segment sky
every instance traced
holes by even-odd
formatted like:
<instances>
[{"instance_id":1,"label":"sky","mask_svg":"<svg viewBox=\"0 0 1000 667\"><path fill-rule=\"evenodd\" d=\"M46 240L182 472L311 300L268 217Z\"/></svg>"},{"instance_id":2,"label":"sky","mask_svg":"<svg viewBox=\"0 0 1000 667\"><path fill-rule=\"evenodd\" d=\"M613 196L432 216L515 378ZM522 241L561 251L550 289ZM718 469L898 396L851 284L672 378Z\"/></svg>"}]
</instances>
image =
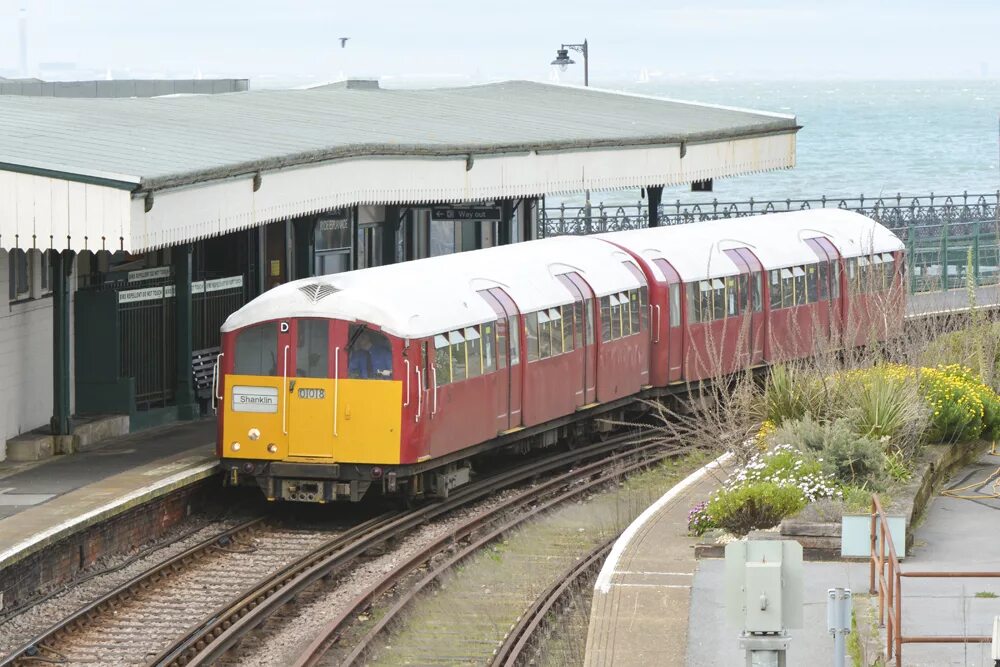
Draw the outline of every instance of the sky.
<instances>
[{"instance_id":1,"label":"sky","mask_svg":"<svg viewBox=\"0 0 1000 667\"><path fill-rule=\"evenodd\" d=\"M721 0L694 2L679 0L493 0L374 0L346 2L339 0L176 0L142 4L131 0L0 0L0 76L19 75L18 14L22 5L28 12L29 73L36 76L62 72L61 78L124 77L247 77L253 82L285 83L327 81L348 76L375 76L402 82L452 81L456 83L511 78L554 80L552 61L559 43L589 41L592 86L647 77L667 80L968 79L1000 78L1000 55L995 34L1000 25L999 0ZM581 83L583 70L578 64L559 76L563 82ZM339 46L340 36L351 37L344 49ZM42 68L45 63L63 63L67 66Z\"/></svg>"}]
</instances>

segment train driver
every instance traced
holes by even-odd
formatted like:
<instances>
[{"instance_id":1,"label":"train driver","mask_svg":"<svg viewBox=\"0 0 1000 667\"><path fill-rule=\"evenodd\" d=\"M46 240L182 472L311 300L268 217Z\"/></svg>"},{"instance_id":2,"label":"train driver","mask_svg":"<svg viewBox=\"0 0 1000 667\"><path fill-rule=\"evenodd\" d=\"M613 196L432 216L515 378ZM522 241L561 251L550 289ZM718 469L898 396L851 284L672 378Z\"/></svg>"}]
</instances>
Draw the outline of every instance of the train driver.
<instances>
[{"instance_id":1,"label":"train driver","mask_svg":"<svg viewBox=\"0 0 1000 667\"><path fill-rule=\"evenodd\" d=\"M391 379L392 373L392 364L391 351L387 339L383 336L365 329L359 334L354 345L350 348L349 361L349 377L359 379Z\"/></svg>"}]
</instances>

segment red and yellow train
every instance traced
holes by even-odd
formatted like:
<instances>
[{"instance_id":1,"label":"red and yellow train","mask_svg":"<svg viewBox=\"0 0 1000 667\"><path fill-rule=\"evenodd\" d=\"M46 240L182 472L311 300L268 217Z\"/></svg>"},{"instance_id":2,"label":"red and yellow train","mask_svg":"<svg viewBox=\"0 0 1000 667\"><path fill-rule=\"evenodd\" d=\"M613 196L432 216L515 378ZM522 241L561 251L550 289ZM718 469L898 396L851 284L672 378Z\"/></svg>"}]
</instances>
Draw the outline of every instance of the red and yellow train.
<instances>
[{"instance_id":1,"label":"red and yellow train","mask_svg":"<svg viewBox=\"0 0 1000 667\"><path fill-rule=\"evenodd\" d=\"M782 360L811 356L820 346L858 346L887 337L903 323L903 244L891 231L862 215L840 210L820 210L636 230L585 237L559 237L296 281L274 288L233 314L224 325L222 350L216 372L219 413L218 452L229 483L256 482L269 499L318 502L359 499L374 488L388 494L441 495L471 479L471 456L501 447L542 445L595 427L597 420L645 395L656 395L676 386Z\"/></svg>"}]
</instances>

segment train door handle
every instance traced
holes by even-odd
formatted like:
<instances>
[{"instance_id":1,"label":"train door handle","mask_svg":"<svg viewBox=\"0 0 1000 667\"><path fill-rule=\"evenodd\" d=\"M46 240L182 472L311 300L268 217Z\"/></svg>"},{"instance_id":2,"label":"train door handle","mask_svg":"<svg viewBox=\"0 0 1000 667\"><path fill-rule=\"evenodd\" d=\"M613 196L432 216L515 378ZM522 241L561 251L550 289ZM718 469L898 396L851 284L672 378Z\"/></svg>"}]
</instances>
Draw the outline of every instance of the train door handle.
<instances>
[{"instance_id":1,"label":"train door handle","mask_svg":"<svg viewBox=\"0 0 1000 667\"><path fill-rule=\"evenodd\" d=\"M225 354L220 352L217 356L213 373L212 400L212 406L213 414L217 414L218 410L218 404L222 401L223 397L217 394L220 387L219 371L221 366L221 359Z\"/></svg>"},{"instance_id":2,"label":"train door handle","mask_svg":"<svg viewBox=\"0 0 1000 667\"><path fill-rule=\"evenodd\" d=\"M406 397L404 402L403 407L407 407L410 405L411 387L411 366L410 362L407 358L404 362L406 367Z\"/></svg>"},{"instance_id":3,"label":"train door handle","mask_svg":"<svg viewBox=\"0 0 1000 667\"><path fill-rule=\"evenodd\" d=\"M338 437L338 424L339 402L339 357L340 347L335 347L334 392L334 408L333 431L334 437Z\"/></svg>"},{"instance_id":4,"label":"train door handle","mask_svg":"<svg viewBox=\"0 0 1000 667\"><path fill-rule=\"evenodd\" d=\"M417 391L418 399L417 411L415 417L415 422L419 422L422 412L422 399L423 391L422 376L421 372L419 368L414 368L415 372L417 376L418 382L418 387Z\"/></svg>"},{"instance_id":5,"label":"train door handle","mask_svg":"<svg viewBox=\"0 0 1000 667\"><path fill-rule=\"evenodd\" d=\"M432 368L433 388L433 404L432 408L431 417L434 417L437 413L438 406L437 404L438 386L437 379L436 368Z\"/></svg>"},{"instance_id":6,"label":"train door handle","mask_svg":"<svg viewBox=\"0 0 1000 667\"><path fill-rule=\"evenodd\" d=\"M283 355L283 399L282 420L283 434L288 435L287 424L288 390L288 353L290 346L285 344Z\"/></svg>"}]
</instances>

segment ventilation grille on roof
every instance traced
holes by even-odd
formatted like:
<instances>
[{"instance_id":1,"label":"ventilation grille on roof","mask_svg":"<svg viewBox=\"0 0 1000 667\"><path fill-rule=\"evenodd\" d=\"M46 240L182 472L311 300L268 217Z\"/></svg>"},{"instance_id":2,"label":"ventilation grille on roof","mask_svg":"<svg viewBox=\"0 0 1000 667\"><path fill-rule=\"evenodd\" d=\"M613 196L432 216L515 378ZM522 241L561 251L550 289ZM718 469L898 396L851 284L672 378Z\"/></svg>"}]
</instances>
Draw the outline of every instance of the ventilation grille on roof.
<instances>
[{"instance_id":1,"label":"ventilation grille on roof","mask_svg":"<svg viewBox=\"0 0 1000 667\"><path fill-rule=\"evenodd\" d=\"M303 294L313 302L317 302L326 297L338 291L337 288L330 285L318 283L313 283L300 287L299 289Z\"/></svg>"}]
</instances>

